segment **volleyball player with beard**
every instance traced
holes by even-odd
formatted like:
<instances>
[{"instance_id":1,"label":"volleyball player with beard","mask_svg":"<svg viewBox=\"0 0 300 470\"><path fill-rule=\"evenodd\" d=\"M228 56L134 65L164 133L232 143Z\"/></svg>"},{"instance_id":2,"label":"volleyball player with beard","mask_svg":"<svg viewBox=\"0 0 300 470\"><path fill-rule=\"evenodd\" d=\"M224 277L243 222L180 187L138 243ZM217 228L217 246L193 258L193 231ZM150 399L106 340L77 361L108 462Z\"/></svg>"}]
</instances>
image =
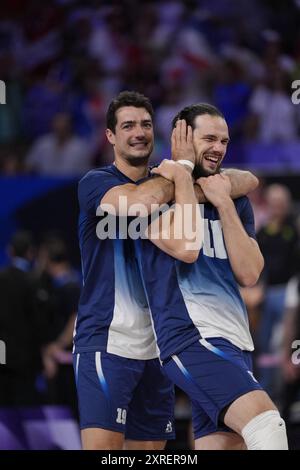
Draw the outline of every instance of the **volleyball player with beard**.
<instances>
[{"instance_id":1,"label":"volleyball player with beard","mask_svg":"<svg viewBox=\"0 0 300 470\"><path fill-rule=\"evenodd\" d=\"M199 207L204 220L204 240L198 258L194 263L188 264L168 255L161 241L157 242L152 236L152 227L147 228L149 240L139 240L137 252L142 276L147 295L163 367L170 379L188 395L192 402L194 432L196 449L288 449L285 424L273 402L254 377L252 371L251 354L253 344L249 329L246 309L239 291L239 286L251 286L255 284L262 270L264 261L255 238L255 233L253 212L248 198L244 196L233 201L230 196L231 186L229 178L220 171L229 141L228 128L224 117L218 109L208 104L197 104L185 108L173 119L173 126L183 119L193 130L193 139L195 154L195 164L193 175L208 201ZM157 169L156 174L169 178L163 167Z\"/></svg>"}]
</instances>

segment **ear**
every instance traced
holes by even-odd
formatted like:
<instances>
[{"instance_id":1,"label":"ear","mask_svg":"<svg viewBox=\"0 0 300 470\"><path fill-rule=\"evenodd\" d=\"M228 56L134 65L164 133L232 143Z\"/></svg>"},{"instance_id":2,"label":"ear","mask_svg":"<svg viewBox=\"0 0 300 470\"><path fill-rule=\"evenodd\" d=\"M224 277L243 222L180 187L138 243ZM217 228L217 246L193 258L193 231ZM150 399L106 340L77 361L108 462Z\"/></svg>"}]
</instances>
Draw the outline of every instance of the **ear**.
<instances>
[{"instance_id":1,"label":"ear","mask_svg":"<svg viewBox=\"0 0 300 470\"><path fill-rule=\"evenodd\" d=\"M108 129L106 129L106 136L110 144L115 145L115 135L112 130Z\"/></svg>"}]
</instances>

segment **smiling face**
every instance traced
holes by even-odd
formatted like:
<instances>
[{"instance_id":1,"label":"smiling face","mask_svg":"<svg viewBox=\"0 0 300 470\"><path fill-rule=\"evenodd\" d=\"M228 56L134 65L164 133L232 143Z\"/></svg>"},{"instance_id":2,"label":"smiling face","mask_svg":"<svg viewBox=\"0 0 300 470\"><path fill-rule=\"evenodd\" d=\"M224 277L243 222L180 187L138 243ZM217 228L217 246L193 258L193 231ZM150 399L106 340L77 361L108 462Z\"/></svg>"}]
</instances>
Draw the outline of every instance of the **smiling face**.
<instances>
[{"instance_id":1,"label":"smiling face","mask_svg":"<svg viewBox=\"0 0 300 470\"><path fill-rule=\"evenodd\" d=\"M229 139L227 122L222 117L216 116L212 116L208 114L197 115L194 121L193 141L196 155L196 163L194 172L196 177L213 175L218 172L226 152Z\"/></svg>"},{"instance_id":2,"label":"smiling face","mask_svg":"<svg viewBox=\"0 0 300 470\"><path fill-rule=\"evenodd\" d=\"M136 166L144 164L149 158L153 149L154 138L152 118L145 108L139 108L132 106L126 106L119 108L116 112L116 121L115 132L109 129L106 130L106 134L109 141L114 147L114 151L116 160L120 159L125 160Z\"/></svg>"}]
</instances>

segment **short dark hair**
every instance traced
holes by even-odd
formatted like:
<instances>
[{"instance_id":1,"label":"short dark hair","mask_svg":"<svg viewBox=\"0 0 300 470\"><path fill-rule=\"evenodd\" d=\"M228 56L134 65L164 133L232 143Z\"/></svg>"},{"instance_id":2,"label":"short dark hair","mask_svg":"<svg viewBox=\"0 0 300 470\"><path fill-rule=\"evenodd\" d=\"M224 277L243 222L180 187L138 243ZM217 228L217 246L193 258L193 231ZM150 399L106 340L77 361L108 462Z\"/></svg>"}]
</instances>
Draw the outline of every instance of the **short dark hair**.
<instances>
[{"instance_id":1,"label":"short dark hair","mask_svg":"<svg viewBox=\"0 0 300 470\"><path fill-rule=\"evenodd\" d=\"M222 113L219 109L212 105L205 103L197 103L199 104L194 104L186 107L179 111L172 121L172 128L174 129L177 121L183 119L186 121L187 125L190 125L194 130L194 124L196 116L207 114L211 116L222 117L220 118L226 119Z\"/></svg>"},{"instance_id":2,"label":"short dark hair","mask_svg":"<svg viewBox=\"0 0 300 470\"><path fill-rule=\"evenodd\" d=\"M154 113L153 108L149 98L140 93L133 91L123 91L111 102L108 108L106 115L106 127L115 133L116 123L117 123L116 112L119 109L126 106L133 106L139 108L145 108L150 115L153 120Z\"/></svg>"},{"instance_id":3,"label":"short dark hair","mask_svg":"<svg viewBox=\"0 0 300 470\"><path fill-rule=\"evenodd\" d=\"M33 249L34 244L33 243L33 238L31 232L23 230L16 232L12 237L10 241L10 245L12 252L13 256L19 257L22 258L26 258L28 254L29 250Z\"/></svg>"},{"instance_id":4,"label":"short dark hair","mask_svg":"<svg viewBox=\"0 0 300 470\"><path fill-rule=\"evenodd\" d=\"M53 236L53 237L50 236L44 243L43 245L46 251L46 253L50 262L59 263L63 263L68 261L68 256L67 247L65 242L62 238Z\"/></svg>"}]
</instances>

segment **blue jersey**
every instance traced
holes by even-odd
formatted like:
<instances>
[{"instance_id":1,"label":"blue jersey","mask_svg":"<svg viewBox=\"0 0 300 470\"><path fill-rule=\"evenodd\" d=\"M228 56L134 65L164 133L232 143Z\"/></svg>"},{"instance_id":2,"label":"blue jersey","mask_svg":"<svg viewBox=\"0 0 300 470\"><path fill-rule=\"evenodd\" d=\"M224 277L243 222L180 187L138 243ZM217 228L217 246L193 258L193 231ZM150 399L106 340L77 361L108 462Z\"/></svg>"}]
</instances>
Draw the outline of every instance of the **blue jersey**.
<instances>
[{"instance_id":1,"label":"blue jersey","mask_svg":"<svg viewBox=\"0 0 300 470\"><path fill-rule=\"evenodd\" d=\"M97 237L96 228L101 218L97 216L96 212L100 202L107 191L114 187L133 182L118 170L113 164L106 167L90 171L79 182L78 193L80 210L79 223L79 238L82 262L83 284L79 304L74 336L75 353L94 351L104 351L127 358L147 360L157 357L157 351L148 307L135 255L133 241L119 238L101 240Z\"/></svg>"},{"instance_id":2,"label":"blue jersey","mask_svg":"<svg viewBox=\"0 0 300 470\"><path fill-rule=\"evenodd\" d=\"M164 360L170 356L177 353L199 338L223 337L244 350L253 350L253 344L249 330L247 312L239 291L239 288L230 265L224 241L221 224L217 210L212 204L198 204L204 219L204 242L197 261L191 265L176 260L159 249L148 240L138 240L136 244L139 256L139 263L148 300L151 311L161 359ZM250 237L255 238L255 233L253 212L247 196L234 200L236 209L246 231Z\"/></svg>"}]
</instances>

